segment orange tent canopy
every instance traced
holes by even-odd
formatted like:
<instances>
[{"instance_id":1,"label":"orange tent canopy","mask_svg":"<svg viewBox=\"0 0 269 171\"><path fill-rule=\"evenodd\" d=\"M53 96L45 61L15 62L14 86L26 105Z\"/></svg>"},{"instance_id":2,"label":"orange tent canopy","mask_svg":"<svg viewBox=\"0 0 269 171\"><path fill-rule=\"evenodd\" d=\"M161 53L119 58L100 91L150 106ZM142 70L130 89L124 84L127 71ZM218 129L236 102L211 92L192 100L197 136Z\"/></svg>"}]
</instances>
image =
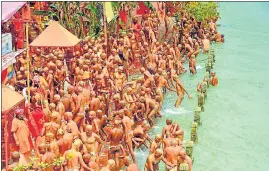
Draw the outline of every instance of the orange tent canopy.
<instances>
[{"instance_id":1,"label":"orange tent canopy","mask_svg":"<svg viewBox=\"0 0 269 171\"><path fill-rule=\"evenodd\" d=\"M31 43L30 46L41 47L72 47L76 45L80 42L80 39L79 39L74 35L67 30L57 22L56 21L52 21L50 25Z\"/></svg>"},{"instance_id":2,"label":"orange tent canopy","mask_svg":"<svg viewBox=\"0 0 269 171\"><path fill-rule=\"evenodd\" d=\"M23 96L17 92L11 89L5 85L2 84L2 112L8 111L19 104L20 103L24 100L25 100Z\"/></svg>"}]
</instances>

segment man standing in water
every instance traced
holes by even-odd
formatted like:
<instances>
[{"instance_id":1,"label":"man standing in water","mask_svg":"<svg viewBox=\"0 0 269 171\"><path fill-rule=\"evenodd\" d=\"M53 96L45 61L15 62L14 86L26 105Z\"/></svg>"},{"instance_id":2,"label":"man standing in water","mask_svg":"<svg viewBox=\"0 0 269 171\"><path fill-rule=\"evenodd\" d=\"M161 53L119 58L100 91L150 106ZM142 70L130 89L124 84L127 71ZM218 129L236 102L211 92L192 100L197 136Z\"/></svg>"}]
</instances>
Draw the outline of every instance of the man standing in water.
<instances>
[{"instance_id":1,"label":"man standing in water","mask_svg":"<svg viewBox=\"0 0 269 171\"><path fill-rule=\"evenodd\" d=\"M206 53L209 51L210 47L210 40L206 38L208 37L204 36L204 39L202 40L203 48L203 52Z\"/></svg>"},{"instance_id":2,"label":"man standing in water","mask_svg":"<svg viewBox=\"0 0 269 171\"><path fill-rule=\"evenodd\" d=\"M167 165L170 167L173 167L177 165L174 165L167 161L163 156L162 150L161 149L157 149L154 153L150 154L147 159L146 162L144 169L144 171L158 171L159 169L159 164L161 160Z\"/></svg>"},{"instance_id":3,"label":"man standing in water","mask_svg":"<svg viewBox=\"0 0 269 171\"><path fill-rule=\"evenodd\" d=\"M177 102L176 100L175 107L177 107L177 109L180 105L184 97L185 92L184 94L185 91L189 98L192 98L185 88L184 87L181 81L179 80L177 75L174 75L173 78L173 80L176 84L176 89L178 97Z\"/></svg>"},{"instance_id":4,"label":"man standing in water","mask_svg":"<svg viewBox=\"0 0 269 171\"><path fill-rule=\"evenodd\" d=\"M164 156L168 162L169 162L176 166L172 168L168 166L166 166L166 171L175 171L179 170L177 168L178 157L179 159L181 152L182 148L179 146L177 146L177 142L174 138L173 140L171 140L170 146L166 147L164 150Z\"/></svg>"},{"instance_id":5,"label":"man standing in water","mask_svg":"<svg viewBox=\"0 0 269 171\"><path fill-rule=\"evenodd\" d=\"M178 158L179 160L178 159L179 165L183 163L187 163L188 165L188 171L191 171L192 169L192 160L188 155L187 156L185 152L181 151L180 153L180 157Z\"/></svg>"},{"instance_id":6,"label":"man standing in water","mask_svg":"<svg viewBox=\"0 0 269 171\"><path fill-rule=\"evenodd\" d=\"M197 73L196 68L196 64L195 55L191 55L189 62L189 67L190 73L195 74Z\"/></svg>"},{"instance_id":7,"label":"man standing in water","mask_svg":"<svg viewBox=\"0 0 269 171\"><path fill-rule=\"evenodd\" d=\"M151 143L150 148L150 153L154 153L156 149L159 149L161 145L162 141L162 136L158 134L155 136L155 137L154 141Z\"/></svg>"},{"instance_id":8,"label":"man standing in water","mask_svg":"<svg viewBox=\"0 0 269 171\"><path fill-rule=\"evenodd\" d=\"M218 84L218 79L215 72L212 72L211 75L212 77L211 82L212 86L217 86Z\"/></svg>"},{"instance_id":9,"label":"man standing in water","mask_svg":"<svg viewBox=\"0 0 269 171\"><path fill-rule=\"evenodd\" d=\"M133 159L133 162L136 163L136 160L135 155L133 149L132 141L133 133L132 127L134 124L134 123L131 117L129 116L128 115L128 110L127 108L124 112L124 115L122 121L125 134L125 140L130 152Z\"/></svg>"}]
</instances>

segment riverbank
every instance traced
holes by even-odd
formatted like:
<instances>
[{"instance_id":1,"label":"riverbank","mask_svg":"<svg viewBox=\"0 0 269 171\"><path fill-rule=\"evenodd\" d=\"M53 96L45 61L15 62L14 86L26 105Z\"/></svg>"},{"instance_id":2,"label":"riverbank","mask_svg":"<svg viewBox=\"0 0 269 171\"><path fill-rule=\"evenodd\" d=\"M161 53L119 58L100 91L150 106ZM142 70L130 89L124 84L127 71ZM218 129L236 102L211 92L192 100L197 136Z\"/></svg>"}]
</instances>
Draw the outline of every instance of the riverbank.
<instances>
[{"instance_id":1,"label":"riverbank","mask_svg":"<svg viewBox=\"0 0 269 171\"><path fill-rule=\"evenodd\" d=\"M161 113L163 117L155 120L155 126L151 129L149 133L150 137L154 138L155 134L159 134L162 132L162 128L166 125L165 120L169 118L176 122L180 125L181 129L184 130L184 138L183 145L190 140L191 134L191 124L193 120L194 116L194 109L197 105L197 85L203 78L206 72L205 67L208 56L208 54L199 53L196 59L197 65L197 73L194 75L189 73L189 69L186 73L179 75L179 77L182 82L184 86L192 96L194 98L190 99L185 95L184 99L181 104L181 108L175 108L174 105L178 97L176 93L169 91L165 94L162 108ZM136 150L136 155L138 159L138 164L140 169L143 169L147 157L149 153L149 149L143 148L145 149L140 149ZM165 170L165 166L163 162L159 164L160 170ZM188 62L185 62L183 66L188 69ZM194 158L195 156L195 146L194 148ZM209 101L212 99L208 100ZM198 137L199 139L199 134Z\"/></svg>"}]
</instances>

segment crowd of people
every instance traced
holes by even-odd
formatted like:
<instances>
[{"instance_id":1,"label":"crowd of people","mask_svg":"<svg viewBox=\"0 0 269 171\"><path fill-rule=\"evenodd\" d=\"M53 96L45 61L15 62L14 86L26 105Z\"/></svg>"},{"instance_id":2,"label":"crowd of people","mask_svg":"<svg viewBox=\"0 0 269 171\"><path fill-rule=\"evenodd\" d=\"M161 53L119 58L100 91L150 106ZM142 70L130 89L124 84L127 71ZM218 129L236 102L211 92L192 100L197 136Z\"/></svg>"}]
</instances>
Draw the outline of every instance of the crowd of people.
<instances>
[{"instance_id":1,"label":"crowd of people","mask_svg":"<svg viewBox=\"0 0 269 171\"><path fill-rule=\"evenodd\" d=\"M32 68L30 84L30 101L28 101L27 76L26 53L22 53L17 60L16 67L16 80L8 83L25 96L28 110L33 111L40 110L44 115L37 120L35 116L32 116L37 123L31 123L36 135L30 136L28 125L29 117L24 117L22 110L16 110L14 119L12 123L12 130L16 143L20 148L19 152L12 152L13 160L22 163L29 163L33 146L34 154L39 163L47 164L46 170L55 170L54 160L60 158L64 160L59 169L72 171L85 170L98 170L105 171L126 169L128 171L138 171L137 159L133 151L142 146L149 148L150 152L145 164L144 170L151 171L156 171L161 160L165 163L167 171L179 170L179 164L187 163L190 171L192 167L192 160L186 154L182 146L184 132L176 122L167 118L163 131L152 139L148 133L150 129L154 124L155 118L162 117L161 111L165 92L172 91L179 95L174 107L179 107L186 93L188 97L192 98L180 80L179 75L187 72L183 65L184 61L189 63L189 70L190 74L196 74L196 57L202 50L205 54L209 51L211 42L224 42L224 36L217 31L216 24L217 19L208 20L208 26L202 24L183 12L179 22L175 22L170 29L171 18L153 13L144 15L141 19L135 16L129 30L118 34L112 34L107 42L103 33L97 38L86 37L81 43L81 50L75 52L70 60L65 60L66 50L58 48L44 55L39 48L31 55L32 63ZM167 32L162 37L162 25L166 21ZM217 79L214 75L214 84L216 85ZM9 167L15 167L14 163Z\"/></svg>"}]
</instances>

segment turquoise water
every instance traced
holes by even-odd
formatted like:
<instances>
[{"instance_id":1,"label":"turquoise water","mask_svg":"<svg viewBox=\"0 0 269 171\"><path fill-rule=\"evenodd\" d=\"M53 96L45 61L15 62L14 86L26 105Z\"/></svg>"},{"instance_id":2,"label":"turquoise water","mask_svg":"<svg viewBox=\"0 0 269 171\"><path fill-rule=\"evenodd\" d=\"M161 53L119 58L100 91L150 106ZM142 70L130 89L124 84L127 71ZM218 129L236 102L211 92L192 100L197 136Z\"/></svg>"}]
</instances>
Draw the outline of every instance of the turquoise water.
<instances>
[{"instance_id":1,"label":"turquoise water","mask_svg":"<svg viewBox=\"0 0 269 171\"><path fill-rule=\"evenodd\" d=\"M194 153L195 161L193 165L193 171L252 171L256 170L263 171L269 170L269 73L269 2L221 2L220 7L221 17L218 28L221 33L225 34L225 43L213 45L216 56L216 61L214 68L219 79L219 86L209 88L208 97L205 107L205 111L201 116L202 126L199 127L198 134L198 143L194 148ZM164 124L167 117L177 121L185 132L185 140L190 140L190 128L193 117L193 109L197 105L196 90L197 83L202 80L205 73L205 64L203 60L207 57L202 54L198 56L197 63L203 68L198 70L198 74L193 76L188 73L182 75L181 78L185 86L190 92L194 98L192 99L185 98L180 109L175 109L173 106L176 99L176 94L170 92L166 94L162 112L163 118L156 121L157 127L153 128L150 134L152 138L156 133L161 133L161 129ZM139 165L142 171L148 153L147 149L139 149L136 153ZM164 165L160 164L160 170L164 170Z\"/></svg>"},{"instance_id":2,"label":"turquoise water","mask_svg":"<svg viewBox=\"0 0 269 171\"><path fill-rule=\"evenodd\" d=\"M219 31L225 34L226 42L223 44L215 46L216 56L216 62L215 67L219 80L220 85L216 88L211 88L206 106L206 111L202 117L203 126L199 130L199 143L195 148L194 154L195 158L194 171L221 171L225 170L232 171L252 171L257 170L262 171L269 170L269 133L268 129L269 117L269 44L269 3L257 2L222 2L220 6L221 17Z\"/></svg>"}]
</instances>

